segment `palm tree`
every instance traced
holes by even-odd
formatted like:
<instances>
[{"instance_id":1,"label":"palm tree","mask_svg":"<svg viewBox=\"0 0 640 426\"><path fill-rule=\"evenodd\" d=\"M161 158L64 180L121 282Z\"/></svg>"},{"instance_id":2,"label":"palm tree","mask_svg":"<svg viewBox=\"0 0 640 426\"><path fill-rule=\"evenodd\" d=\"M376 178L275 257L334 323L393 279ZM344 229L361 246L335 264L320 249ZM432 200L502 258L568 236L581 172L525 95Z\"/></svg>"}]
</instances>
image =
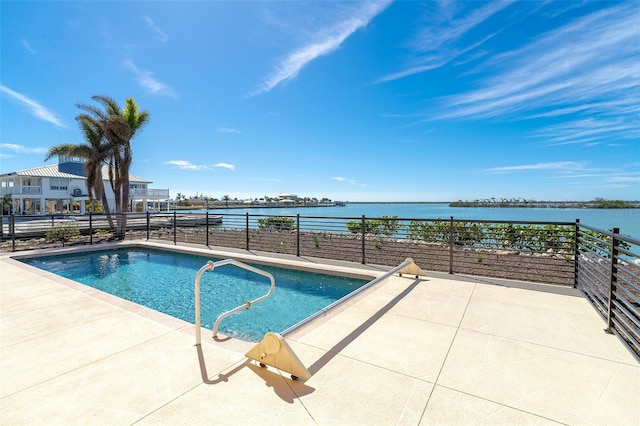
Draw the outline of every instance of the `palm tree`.
<instances>
[{"instance_id":1,"label":"palm tree","mask_svg":"<svg viewBox=\"0 0 640 426\"><path fill-rule=\"evenodd\" d=\"M81 104L77 106L88 113L79 115L78 120L86 121L100 129L108 144L110 153L109 160L109 180L115 196L115 207L117 218L117 234L121 237L125 236L130 188L129 184L130 170L132 162L132 151L130 142L140 129L149 122L150 114L145 111L139 112L137 104L133 98L126 98L124 110L111 98L104 96L94 96L91 98L103 107L104 111L97 107L91 105Z\"/></svg>"},{"instance_id":2,"label":"palm tree","mask_svg":"<svg viewBox=\"0 0 640 426\"><path fill-rule=\"evenodd\" d=\"M87 143L75 144L63 144L52 147L49 151L45 160L48 160L54 156L71 156L85 158L84 170L87 176L86 186L91 206L94 199L99 199L107 216L110 227L113 228L113 223L108 204L108 200L104 191L104 186L102 169L106 161L110 154L110 145L104 141L103 134L100 127L90 120L86 120L81 116L76 118Z\"/></svg>"}]
</instances>

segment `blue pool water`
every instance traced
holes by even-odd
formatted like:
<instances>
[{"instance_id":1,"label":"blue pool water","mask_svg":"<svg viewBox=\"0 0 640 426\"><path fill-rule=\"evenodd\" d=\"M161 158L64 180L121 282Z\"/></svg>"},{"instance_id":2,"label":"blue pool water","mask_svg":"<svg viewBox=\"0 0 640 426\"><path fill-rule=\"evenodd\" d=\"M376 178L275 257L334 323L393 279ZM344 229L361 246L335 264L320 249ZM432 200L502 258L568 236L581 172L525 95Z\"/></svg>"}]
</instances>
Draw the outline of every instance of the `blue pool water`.
<instances>
[{"instance_id":1,"label":"blue pool water","mask_svg":"<svg viewBox=\"0 0 640 426\"><path fill-rule=\"evenodd\" d=\"M22 259L23 262L183 320L195 324L194 283L196 272L209 260L220 260L202 256L142 248L122 248L113 250ZM365 284L368 281L258 265L253 265L274 275L275 281L275 290L269 298L255 305L249 310L243 310L222 320L219 326L220 333L251 342L258 342L267 331L280 332L295 324ZM267 293L271 284L268 278L232 265L226 265L201 275L201 316L203 327L211 328L219 314L234 308Z\"/></svg>"}]
</instances>

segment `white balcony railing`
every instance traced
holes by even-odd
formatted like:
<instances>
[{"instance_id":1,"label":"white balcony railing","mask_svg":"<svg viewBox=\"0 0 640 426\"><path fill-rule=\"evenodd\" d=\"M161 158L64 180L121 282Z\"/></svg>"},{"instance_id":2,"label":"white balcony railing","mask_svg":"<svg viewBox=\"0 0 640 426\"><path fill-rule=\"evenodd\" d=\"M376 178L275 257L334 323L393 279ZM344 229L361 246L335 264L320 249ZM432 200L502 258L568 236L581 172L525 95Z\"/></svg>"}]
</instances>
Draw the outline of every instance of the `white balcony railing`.
<instances>
[{"instance_id":1,"label":"white balcony railing","mask_svg":"<svg viewBox=\"0 0 640 426\"><path fill-rule=\"evenodd\" d=\"M148 189L148 194L150 197L157 198L169 198L169 189Z\"/></svg>"},{"instance_id":2,"label":"white balcony railing","mask_svg":"<svg viewBox=\"0 0 640 426\"><path fill-rule=\"evenodd\" d=\"M25 194L42 194L42 187L40 186L22 186L22 193Z\"/></svg>"},{"instance_id":3,"label":"white balcony railing","mask_svg":"<svg viewBox=\"0 0 640 426\"><path fill-rule=\"evenodd\" d=\"M169 199L169 189L136 189L132 188L130 191L130 197L142 198L141 197L153 199Z\"/></svg>"}]
</instances>

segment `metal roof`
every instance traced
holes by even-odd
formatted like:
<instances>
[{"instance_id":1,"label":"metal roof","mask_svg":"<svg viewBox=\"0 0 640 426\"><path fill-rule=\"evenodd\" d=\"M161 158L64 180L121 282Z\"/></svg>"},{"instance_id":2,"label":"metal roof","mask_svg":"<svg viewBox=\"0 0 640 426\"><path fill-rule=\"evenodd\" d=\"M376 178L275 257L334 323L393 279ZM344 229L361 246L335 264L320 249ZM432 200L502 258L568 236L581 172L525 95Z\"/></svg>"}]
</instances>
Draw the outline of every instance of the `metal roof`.
<instances>
[{"instance_id":1,"label":"metal roof","mask_svg":"<svg viewBox=\"0 0 640 426\"><path fill-rule=\"evenodd\" d=\"M61 172L57 163L53 165L48 165L0 175L0 178L15 176L20 176L57 178L80 179L86 179L86 175L73 173ZM153 182L132 174L129 177L130 182L151 183ZM108 167L104 166L102 170L103 178L104 180L108 180Z\"/></svg>"}]
</instances>

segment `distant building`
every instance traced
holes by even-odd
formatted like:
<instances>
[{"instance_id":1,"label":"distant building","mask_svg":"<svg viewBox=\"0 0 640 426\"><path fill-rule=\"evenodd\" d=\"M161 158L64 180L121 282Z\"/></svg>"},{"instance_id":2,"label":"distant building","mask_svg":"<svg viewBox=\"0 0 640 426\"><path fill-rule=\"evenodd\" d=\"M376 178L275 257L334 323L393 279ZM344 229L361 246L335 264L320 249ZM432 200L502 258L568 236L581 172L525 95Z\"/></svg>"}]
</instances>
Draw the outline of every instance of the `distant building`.
<instances>
[{"instance_id":1,"label":"distant building","mask_svg":"<svg viewBox=\"0 0 640 426\"><path fill-rule=\"evenodd\" d=\"M84 159L75 157L59 156L57 165L48 165L0 175L0 196L10 196L11 211L16 214L41 215L59 213L75 213L84 214L86 210L86 204L89 200L86 175L84 171ZM148 188L152 181L130 174L130 199L129 205L134 211L139 204L140 211L147 211L147 207L158 211L164 204L168 209L169 199L169 189L154 189ZM106 166L103 171L105 193L111 210L115 209L115 197L108 180L108 171Z\"/></svg>"},{"instance_id":2,"label":"distant building","mask_svg":"<svg viewBox=\"0 0 640 426\"><path fill-rule=\"evenodd\" d=\"M280 201L288 200L297 201L298 197L299 196L294 194L288 193L282 193L284 194L279 194L278 199L279 197Z\"/></svg>"}]
</instances>

